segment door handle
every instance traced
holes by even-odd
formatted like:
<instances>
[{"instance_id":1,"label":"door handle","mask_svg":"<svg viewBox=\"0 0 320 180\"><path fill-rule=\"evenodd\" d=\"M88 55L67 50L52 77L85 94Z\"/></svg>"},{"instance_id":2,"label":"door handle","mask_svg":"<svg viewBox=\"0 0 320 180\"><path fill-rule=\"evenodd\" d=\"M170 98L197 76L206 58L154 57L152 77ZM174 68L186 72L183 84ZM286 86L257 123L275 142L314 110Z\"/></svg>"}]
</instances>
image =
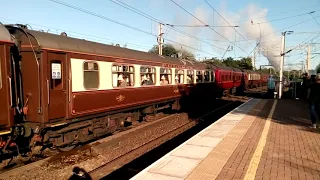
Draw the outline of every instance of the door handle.
<instances>
[{"instance_id":1,"label":"door handle","mask_svg":"<svg viewBox=\"0 0 320 180\"><path fill-rule=\"evenodd\" d=\"M50 86L48 78L47 81L47 92L48 100L48 104L50 104Z\"/></svg>"},{"instance_id":2,"label":"door handle","mask_svg":"<svg viewBox=\"0 0 320 180\"><path fill-rule=\"evenodd\" d=\"M9 84L9 88L10 100L10 106L12 107L13 106L12 95L12 88L11 79L12 78L8 77Z\"/></svg>"}]
</instances>

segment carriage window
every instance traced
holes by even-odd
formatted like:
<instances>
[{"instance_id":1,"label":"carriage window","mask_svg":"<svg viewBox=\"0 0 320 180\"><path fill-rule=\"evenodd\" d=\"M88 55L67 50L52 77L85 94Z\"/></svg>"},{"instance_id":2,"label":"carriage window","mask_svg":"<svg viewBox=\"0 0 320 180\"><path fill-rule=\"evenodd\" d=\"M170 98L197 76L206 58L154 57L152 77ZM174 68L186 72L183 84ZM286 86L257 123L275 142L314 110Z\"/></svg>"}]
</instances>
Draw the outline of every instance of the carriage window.
<instances>
[{"instance_id":1,"label":"carriage window","mask_svg":"<svg viewBox=\"0 0 320 180\"><path fill-rule=\"evenodd\" d=\"M172 82L172 73L171 69L167 68L160 68L160 76L161 80L160 81L160 85L164 85L171 84Z\"/></svg>"},{"instance_id":2,"label":"carriage window","mask_svg":"<svg viewBox=\"0 0 320 180\"><path fill-rule=\"evenodd\" d=\"M197 83L202 82L203 82L203 76L201 71L196 71L196 81Z\"/></svg>"},{"instance_id":3,"label":"carriage window","mask_svg":"<svg viewBox=\"0 0 320 180\"><path fill-rule=\"evenodd\" d=\"M210 76L210 72L209 71L205 71L204 74L204 82L209 82L210 81L210 77L208 76Z\"/></svg>"},{"instance_id":4,"label":"carriage window","mask_svg":"<svg viewBox=\"0 0 320 180\"><path fill-rule=\"evenodd\" d=\"M177 68L175 71L175 82L176 84L183 83L184 83L184 70L182 69L178 70Z\"/></svg>"},{"instance_id":5,"label":"carriage window","mask_svg":"<svg viewBox=\"0 0 320 180\"><path fill-rule=\"evenodd\" d=\"M189 84L194 83L194 71L192 70L187 70L187 83Z\"/></svg>"},{"instance_id":6,"label":"carriage window","mask_svg":"<svg viewBox=\"0 0 320 180\"><path fill-rule=\"evenodd\" d=\"M141 86L151 85L155 85L155 77L156 71L155 67L141 66L140 69L141 82Z\"/></svg>"},{"instance_id":7,"label":"carriage window","mask_svg":"<svg viewBox=\"0 0 320 180\"><path fill-rule=\"evenodd\" d=\"M116 64L112 66L113 87L127 87L134 86L134 67L130 65L124 65Z\"/></svg>"},{"instance_id":8,"label":"carriage window","mask_svg":"<svg viewBox=\"0 0 320 180\"><path fill-rule=\"evenodd\" d=\"M50 70L51 74L51 89L55 89L56 90L64 88L62 86L62 68L61 61L56 60L52 60L54 61L51 61L51 72Z\"/></svg>"},{"instance_id":9,"label":"carriage window","mask_svg":"<svg viewBox=\"0 0 320 180\"><path fill-rule=\"evenodd\" d=\"M84 88L87 89L98 89L99 85L99 68L98 63L94 62L84 62L83 70L84 78L83 82L84 84Z\"/></svg>"},{"instance_id":10,"label":"carriage window","mask_svg":"<svg viewBox=\"0 0 320 180\"><path fill-rule=\"evenodd\" d=\"M211 76L211 82L215 82L215 75L213 71L210 72Z\"/></svg>"}]
</instances>

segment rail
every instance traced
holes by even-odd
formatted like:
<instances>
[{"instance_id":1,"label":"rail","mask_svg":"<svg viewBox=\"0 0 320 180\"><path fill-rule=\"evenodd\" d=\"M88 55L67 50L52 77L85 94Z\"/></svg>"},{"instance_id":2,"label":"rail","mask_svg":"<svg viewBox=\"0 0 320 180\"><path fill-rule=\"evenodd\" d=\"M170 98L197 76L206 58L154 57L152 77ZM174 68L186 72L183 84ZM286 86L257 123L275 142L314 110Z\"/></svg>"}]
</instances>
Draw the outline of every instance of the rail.
<instances>
[{"instance_id":1,"label":"rail","mask_svg":"<svg viewBox=\"0 0 320 180\"><path fill-rule=\"evenodd\" d=\"M196 119L173 130L155 139L148 142L143 145L131 150L131 151L118 157L111 161L99 167L88 172L90 175L92 179L100 179L108 175L117 169L118 169L132 161L138 157L148 152L162 144L167 141L177 136L182 133L198 124L199 121L203 121L203 118L213 113L229 106L232 104L237 102L238 101L234 101L226 104L212 111L211 111ZM169 116L165 118L168 118L176 116L176 114Z\"/></svg>"}]
</instances>

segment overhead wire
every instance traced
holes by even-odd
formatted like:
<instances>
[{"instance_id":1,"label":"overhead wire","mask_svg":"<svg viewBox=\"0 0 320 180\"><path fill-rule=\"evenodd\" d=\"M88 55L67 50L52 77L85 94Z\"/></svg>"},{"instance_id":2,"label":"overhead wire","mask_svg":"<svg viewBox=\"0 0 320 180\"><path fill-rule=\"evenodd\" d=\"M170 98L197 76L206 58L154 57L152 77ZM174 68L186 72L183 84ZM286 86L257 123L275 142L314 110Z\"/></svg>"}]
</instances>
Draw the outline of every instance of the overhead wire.
<instances>
[{"instance_id":1,"label":"overhead wire","mask_svg":"<svg viewBox=\"0 0 320 180\"><path fill-rule=\"evenodd\" d=\"M108 41L112 42L123 43L134 46L143 48L146 49L151 47L143 45L127 42L111 39L103 37L91 35L77 32L69 30L57 28L55 27L41 25L33 23L27 23L23 21L12 19L1 17L0 18L2 19L10 21L19 22L24 24L33 25L39 27L48 28L47 32L49 32L53 29L57 31L59 30L62 31L66 32L80 35L86 37L90 37L94 38ZM43 30L42 28L41 30ZM40 31L40 28L39 29Z\"/></svg>"},{"instance_id":2,"label":"overhead wire","mask_svg":"<svg viewBox=\"0 0 320 180\"><path fill-rule=\"evenodd\" d=\"M240 33L235 29L235 27L230 24L217 10L206 0L204 0L211 8L212 9L226 22L227 22L227 25L228 23L231 28L232 26L235 31L236 32L245 40L250 44L250 45L255 46L253 45Z\"/></svg>"},{"instance_id":3,"label":"overhead wire","mask_svg":"<svg viewBox=\"0 0 320 180\"><path fill-rule=\"evenodd\" d=\"M311 11L307 13L304 13L296 15L285 17L271 20L267 21L265 21L257 23L258 24L262 24L272 22L283 20L293 18L302 16L314 13L315 12L320 11L318 10L314 11Z\"/></svg>"},{"instance_id":4,"label":"overhead wire","mask_svg":"<svg viewBox=\"0 0 320 180\"><path fill-rule=\"evenodd\" d=\"M112 22L116 24L118 24L131 29L144 33L152 36L157 37L157 36L151 33L146 31L129 25L115 20L109 18L104 16L87 10L77 7L73 5L68 4L57 0L48 0L50 1L76 10L86 13L99 18ZM181 43L168 39L166 40L168 41L186 47L208 54L214 55L214 54L198 49Z\"/></svg>"},{"instance_id":5,"label":"overhead wire","mask_svg":"<svg viewBox=\"0 0 320 180\"><path fill-rule=\"evenodd\" d=\"M314 20L318 25L320 28L320 25L318 21L316 19L312 14L310 14L313 18Z\"/></svg>"},{"instance_id":6,"label":"overhead wire","mask_svg":"<svg viewBox=\"0 0 320 180\"><path fill-rule=\"evenodd\" d=\"M119 0L115 0L118 1L116 2L113 0L109 0L112 2L127 9L136 13L146 18L151 20L162 24L170 28L175 31L185 35L189 37L205 43L222 50L226 50L225 49L210 43L192 35L181 30L173 27L174 25L169 24L162 21L141 11Z\"/></svg>"},{"instance_id":7,"label":"overhead wire","mask_svg":"<svg viewBox=\"0 0 320 180\"><path fill-rule=\"evenodd\" d=\"M253 19L254 20L260 19L268 17L277 15L286 14L291 12L298 11L303 9L314 8L314 7L319 5L320 4L318 1L318 3L307 7L297 8L299 9L287 10L285 11L280 13L276 13L270 14L263 16L261 16L257 18ZM248 20L241 20L239 21L231 21L234 22L243 22Z\"/></svg>"},{"instance_id":8,"label":"overhead wire","mask_svg":"<svg viewBox=\"0 0 320 180\"><path fill-rule=\"evenodd\" d=\"M265 37L276 33L287 29L293 27L307 22L313 20L313 19L312 17L312 19L308 19L295 24L289 26L281 29L273 32L266 35L261 36L261 37ZM317 17L313 17L316 18L319 18L320 16L316 16Z\"/></svg>"},{"instance_id":9,"label":"overhead wire","mask_svg":"<svg viewBox=\"0 0 320 180\"><path fill-rule=\"evenodd\" d=\"M208 25L205 23L194 15L184 8L177 3L173 0L169 0L172 2L180 8L196 19L200 22L205 25ZM232 43L230 40L225 37L215 30L209 26L207 27L209 28L213 31L217 33L217 34L231 43ZM247 53L247 52L240 47L239 46L235 46L237 47L244 52Z\"/></svg>"}]
</instances>

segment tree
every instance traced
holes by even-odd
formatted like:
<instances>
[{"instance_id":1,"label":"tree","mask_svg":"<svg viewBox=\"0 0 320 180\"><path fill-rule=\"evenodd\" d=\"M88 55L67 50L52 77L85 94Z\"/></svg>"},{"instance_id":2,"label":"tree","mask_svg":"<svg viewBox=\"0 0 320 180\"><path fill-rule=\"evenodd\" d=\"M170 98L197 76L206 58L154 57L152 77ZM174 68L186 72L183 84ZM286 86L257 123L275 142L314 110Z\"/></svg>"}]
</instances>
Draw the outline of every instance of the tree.
<instances>
[{"instance_id":1,"label":"tree","mask_svg":"<svg viewBox=\"0 0 320 180\"><path fill-rule=\"evenodd\" d=\"M173 45L169 44L164 44L163 47L162 51L162 55L166 56L170 56L178 57L179 52L182 56L180 58L191 60L195 60L195 58L194 54L188 51L183 49L181 50L177 50ZM159 52L159 50L158 45L154 45L148 52L150 53L154 53L158 54Z\"/></svg>"},{"instance_id":2,"label":"tree","mask_svg":"<svg viewBox=\"0 0 320 180\"><path fill-rule=\"evenodd\" d=\"M240 68L239 65L240 64L231 57L227 57L229 58L223 60L223 62L226 66L236 68Z\"/></svg>"},{"instance_id":3,"label":"tree","mask_svg":"<svg viewBox=\"0 0 320 180\"><path fill-rule=\"evenodd\" d=\"M262 67L261 72L265 73L269 73L274 74L275 72L276 71L272 68L263 68Z\"/></svg>"},{"instance_id":4,"label":"tree","mask_svg":"<svg viewBox=\"0 0 320 180\"><path fill-rule=\"evenodd\" d=\"M316 68L316 73L320 73L320 63L319 63Z\"/></svg>"},{"instance_id":5,"label":"tree","mask_svg":"<svg viewBox=\"0 0 320 180\"><path fill-rule=\"evenodd\" d=\"M213 58L209 59L203 60L203 63L212 64L220 65L224 65L223 61L216 58Z\"/></svg>"},{"instance_id":6,"label":"tree","mask_svg":"<svg viewBox=\"0 0 320 180\"><path fill-rule=\"evenodd\" d=\"M195 61L196 60L194 54L186 50L182 49L177 51L181 53L183 59L186 59Z\"/></svg>"},{"instance_id":7,"label":"tree","mask_svg":"<svg viewBox=\"0 0 320 180\"><path fill-rule=\"evenodd\" d=\"M238 62L238 66L242 69L251 70L253 70L252 61L253 60L249 57L245 57L243 58Z\"/></svg>"},{"instance_id":8,"label":"tree","mask_svg":"<svg viewBox=\"0 0 320 180\"><path fill-rule=\"evenodd\" d=\"M163 45L162 54L166 56L170 56L178 54L178 51L170 44L165 44ZM159 50L158 45L154 45L148 52L150 53L154 53L158 54L159 52Z\"/></svg>"}]
</instances>

